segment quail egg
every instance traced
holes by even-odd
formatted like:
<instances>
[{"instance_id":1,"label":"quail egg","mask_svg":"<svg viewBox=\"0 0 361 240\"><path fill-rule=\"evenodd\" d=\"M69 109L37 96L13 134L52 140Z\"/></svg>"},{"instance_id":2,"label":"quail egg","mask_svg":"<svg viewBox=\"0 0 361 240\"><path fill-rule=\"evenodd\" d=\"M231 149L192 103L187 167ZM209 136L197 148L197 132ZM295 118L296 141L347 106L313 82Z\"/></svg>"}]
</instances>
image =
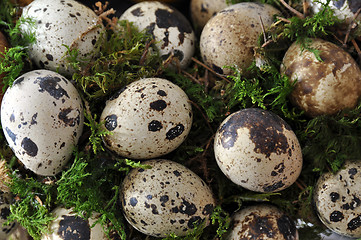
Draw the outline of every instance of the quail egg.
<instances>
[{"instance_id":1,"label":"quail egg","mask_svg":"<svg viewBox=\"0 0 361 240\"><path fill-rule=\"evenodd\" d=\"M163 3L155 1L146 1L135 4L128 9L121 15L120 20L127 20L134 23L135 26L141 31L145 31L153 36L162 59L167 60L171 55L175 57L177 61L173 63L177 66L178 62L181 68L186 68L190 63L195 50L195 34L189 21L185 18L183 14L176 9Z\"/></svg>"},{"instance_id":2,"label":"quail egg","mask_svg":"<svg viewBox=\"0 0 361 240\"><path fill-rule=\"evenodd\" d=\"M197 28L202 29L211 17L213 17L216 13L229 6L229 5L226 0L191 0L190 6L191 18L193 23L196 27Z\"/></svg>"},{"instance_id":3,"label":"quail egg","mask_svg":"<svg viewBox=\"0 0 361 240\"><path fill-rule=\"evenodd\" d=\"M112 133L103 137L104 142L107 147L123 157L127 157L135 159L150 159L164 155L176 149L186 138L191 128L193 116L191 106L188 97L182 89L168 80L160 78L145 78L132 83L127 86L107 102L99 121L104 122L104 128Z\"/></svg>"},{"instance_id":4,"label":"quail egg","mask_svg":"<svg viewBox=\"0 0 361 240\"><path fill-rule=\"evenodd\" d=\"M309 47L318 51L321 60L317 59L314 53L302 48L299 44L294 43L290 46L285 55L281 67L281 72L289 77L291 81L297 81L294 89L290 97L292 102L301 109L309 116L313 117L325 114L330 115L335 114L341 110L354 108L360 98L361 92L361 71L356 62L347 52L333 43L320 39L313 39Z\"/></svg>"},{"instance_id":5,"label":"quail egg","mask_svg":"<svg viewBox=\"0 0 361 240\"><path fill-rule=\"evenodd\" d=\"M66 54L68 50L66 46L77 49L80 58L90 58L96 56L95 44L100 40L104 28L100 19L91 9L81 4L74 0L58 0L54 1L44 0L35 0L23 9L22 17L26 18L30 18L35 21L34 25L26 23L21 25L22 32L27 33L34 33L36 41L30 45L28 50L30 58L36 63L38 67L54 71L59 71L61 74L70 75L75 71L67 65Z\"/></svg>"},{"instance_id":6,"label":"quail egg","mask_svg":"<svg viewBox=\"0 0 361 240\"><path fill-rule=\"evenodd\" d=\"M230 74L232 70L222 67L227 66L238 66L245 74L247 69L255 59L254 54L254 49L257 45L258 38L262 32L261 18L265 28L269 27L273 22L275 15L280 15L279 11L270 5L251 2L243 2L226 7L209 20L204 27L200 37L200 50L203 61L217 72L221 74Z\"/></svg>"},{"instance_id":7,"label":"quail egg","mask_svg":"<svg viewBox=\"0 0 361 240\"><path fill-rule=\"evenodd\" d=\"M0 239L7 239L8 236L18 227L18 223L16 222L9 222L11 223L7 225L3 225L9 220L7 219L10 214L10 204L11 204L13 200L10 194L9 193L5 193L0 190Z\"/></svg>"},{"instance_id":8,"label":"quail egg","mask_svg":"<svg viewBox=\"0 0 361 240\"><path fill-rule=\"evenodd\" d=\"M255 108L247 108L234 113L227 117L221 124L216 133L214 143L214 150L217 163L224 174L232 181L238 185L253 191L260 192L274 192L282 190L288 187L295 182L300 174L302 167L302 156L300 144L296 136L288 124L278 116L271 112Z\"/></svg>"},{"instance_id":9,"label":"quail egg","mask_svg":"<svg viewBox=\"0 0 361 240\"><path fill-rule=\"evenodd\" d=\"M211 190L200 177L184 166L178 163L168 160L161 159L157 160L149 160L142 163L151 167L148 169L133 169L125 178L121 190L121 202L124 215L128 222L136 229L145 234L157 237L165 237L173 233L180 237L184 236L194 228L196 224L200 224L204 221L207 226L210 215L213 211L215 203Z\"/></svg>"},{"instance_id":10,"label":"quail egg","mask_svg":"<svg viewBox=\"0 0 361 240\"><path fill-rule=\"evenodd\" d=\"M334 11L335 16L342 20L345 20L348 25L352 20L353 20L356 13L361 7L361 1L359 0L332 0L334 1L330 1L328 6ZM324 6L327 2L327 0L308 0L309 4L315 14L323 10ZM361 16L359 15L357 19L357 20L361 20Z\"/></svg>"},{"instance_id":11,"label":"quail egg","mask_svg":"<svg viewBox=\"0 0 361 240\"><path fill-rule=\"evenodd\" d=\"M291 218L282 211L276 207L271 205L261 204L259 205L249 206L242 209L235 213L233 217L232 216L233 223L228 234L225 240L253 239L256 240L256 239L293 240L298 240L298 232L295 224Z\"/></svg>"},{"instance_id":12,"label":"quail egg","mask_svg":"<svg viewBox=\"0 0 361 240\"><path fill-rule=\"evenodd\" d=\"M336 173L325 173L319 178L314 190L314 202L317 214L326 227L341 235L357 238L361 238L361 190L360 186L361 178L361 164L360 160L354 161L346 161L343 168Z\"/></svg>"},{"instance_id":13,"label":"quail egg","mask_svg":"<svg viewBox=\"0 0 361 240\"><path fill-rule=\"evenodd\" d=\"M108 240L108 239L100 223L93 225L99 218L100 214L95 213L89 218L84 218L76 214L72 209L68 209L61 207L57 207L53 212L55 219L50 225L50 229L51 233L42 236L41 240L72 240L76 239L87 240Z\"/></svg>"},{"instance_id":14,"label":"quail egg","mask_svg":"<svg viewBox=\"0 0 361 240\"><path fill-rule=\"evenodd\" d=\"M2 127L6 140L18 159L23 163L25 167L39 175L49 176L58 174L70 158L74 147L77 143L83 128L83 108L80 95L70 81L61 75L57 73L47 70L34 70L22 75L14 81L13 85L6 90L1 106L1 119Z\"/></svg>"}]
</instances>

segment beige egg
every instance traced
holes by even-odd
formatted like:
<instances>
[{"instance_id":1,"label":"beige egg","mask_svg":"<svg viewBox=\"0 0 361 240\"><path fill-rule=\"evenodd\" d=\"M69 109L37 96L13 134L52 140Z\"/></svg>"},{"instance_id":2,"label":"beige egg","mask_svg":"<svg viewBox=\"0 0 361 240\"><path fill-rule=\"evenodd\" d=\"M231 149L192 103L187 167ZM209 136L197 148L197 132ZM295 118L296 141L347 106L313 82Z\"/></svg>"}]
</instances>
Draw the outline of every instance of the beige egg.
<instances>
[{"instance_id":1,"label":"beige egg","mask_svg":"<svg viewBox=\"0 0 361 240\"><path fill-rule=\"evenodd\" d=\"M275 15L280 15L279 11L270 5L250 2L242 2L228 7L217 13L214 17L210 19L204 27L200 37L200 50L203 61L217 72L223 74L230 74L231 70L222 67L227 66L237 66L245 72L247 69L255 59L254 54L254 49L257 45L258 38L262 32L261 18L265 28L269 27L273 22Z\"/></svg>"},{"instance_id":2,"label":"beige egg","mask_svg":"<svg viewBox=\"0 0 361 240\"><path fill-rule=\"evenodd\" d=\"M293 184L297 179L300 174L302 167L302 155L300 145L296 136L288 124L278 116L271 112L255 108L247 108L234 113L227 117L221 124L216 133L214 143L214 150L217 163L224 174L234 183L250 190L258 192L275 192L283 190Z\"/></svg>"},{"instance_id":3,"label":"beige egg","mask_svg":"<svg viewBox=\"0 0 361 240\"><path fill-rule=\"evenodd\" d=\"M291 218L282 211L276 207L271 205L261 204L259 205L249 206L242 209L235 213L232 219L232 224L227 236L225 239L228 240L253 239L276 240L299 240L298 232L295 224Z\"/></svg>"},{"instance_id":4,"label":"beige egg","mask_svg":"<svg viewBox=\"0 0 361 240\"><path fill-rule=\"evenodd\" d=\"M313 39L309 47L312 49L319 51L319 55L322 61L317 60L315 54L307 50L302 50L300 44L294 43L290 46L285 55L281 67L281 72L289 77L293 81L297 81L294 89L290 97L292 102L301 109L309 116L313 117L325 114L330 115L335 114L341 110L354 108L360 98L361 92L361 71L354 59L345 51L333 43L320 39Z\"/></svg>"},{"instance_id":5,"label":"beige egg","mask_svg":"<svg viewBox=\"0 0 361 240\"><path fill-rule=\"evenodd\" d=\"M190 7L191 17L193 24L194 25L196 29L202 30L205 25L216 13L229 6L229 4L227 0L191 0Z\"/></svg>"},{"instance_id":6,"label":"beige egg","mask_svg":"<svg viewBox=\"0 0 361 240\"><path fill-rule=\"evenodd\" d=\"M49 2L49 0L35 0L23 8L22 17L34 19L34 24L23 23L20 30L25 33L33 33L35 37L36 41L29 46L29 56L39 68L57 71L62 74L69 75L73 74L75 70L68 66L68 62L66 58L66 54L68 50L66 46L78 50L79 58L85 59L89 59L96 56L99 52L95 47L96 43L101 40L104 29L102 22L93 10L74 0L60 0Z\"/></svg>"},{"instance_id":7,"label":"beige egg","mask_svg":"<svg viewBox=\"0 0 361 240\"><path fill-rule=\"evenodd\" d=\"M165 237L172 233L176 234L178 237L185 236L195 228L195 224L200 224L204 222L206 227L208 225L210 216L215 206L215 201L211 190L201 178L189 169L178 163L168 160L161 159L157 160L149 160L142 163L151 167L148 169L133 169L125 178L122 185L120 198L124 215L128 222L136 229L145 234L157 237Z\"/></svg>"},{"instance_id":8,"label":"beige egg","mask_svg":"<svg viewBox=\"0 0 361 240\"><path fill-rule=\"evenodd\" d=\"M187 95L181 88L166 79L158 78L145 78L132 83L127 86L112 98L108 100L100 118L100 122L104 122L104 129L112 133L103 137L105 145L110 149L121 156L137 159L150 159L164 155L174 150L184 141L191 129L193 117L192 108Z\"/></svg>"},{"instance_id":9,"label":"beige egg","mask_svg":"<svg viewBox=\"0 0 361 240\"><path fill-rule=\"evenodd\" d=\"M326 227L339 234L355 238L361 238L361 189L360 185L361 181L361 160L355 160L353 161L346 161L342 169L341 169L336 173L324 173L319 179L315 187L313 198L317 214Z\"/></svg>"}]
</instances>

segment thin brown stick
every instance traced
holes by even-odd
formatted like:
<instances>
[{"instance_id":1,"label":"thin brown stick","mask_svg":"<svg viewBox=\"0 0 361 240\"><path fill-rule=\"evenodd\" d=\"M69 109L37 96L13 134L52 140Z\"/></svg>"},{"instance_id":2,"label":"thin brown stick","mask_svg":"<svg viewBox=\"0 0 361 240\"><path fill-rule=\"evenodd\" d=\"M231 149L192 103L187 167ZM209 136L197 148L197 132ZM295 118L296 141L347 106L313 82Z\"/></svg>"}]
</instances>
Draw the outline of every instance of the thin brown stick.
<instances>
[{"instance_id":1,"label":"thin brown stick","mask_svg":"<svg viewBox=\"0 0 361 240\"><path fill-rule=\"evenodd\" d=\"M193 57L192 56L192 60L198 64L202 66L210 71L221 78L229 83L231 82L226 78L220 74L216 72L211 68L205 64L198 60Z\"/></svg>"},{"instance_id":2,"label":"thin brown stick","mask_svg":"<svg viewBox=\"0 0 361 240\"><path fill-rule=\"evenodd\" d=\"M303 15L305 16L309 15L308 14L309 3L305 0L303 0Z\"/></svg>"},{"instance_id":3,"label":"thin brown stick","mask_svg":"<svg viewBox=\"0 0 361 240\"><path fill-rule=\"evenodd\" d=\"M282 21L287 23L291 23L291 21L285 18L277 16L276 18Z\"/></svg>"},{"instance_id":4,"label":"thin brown stick","mask_svg":"<svg viewBox=\"0 0 361 240\"><path fill-rule=\"evenodd\" d=\"M356 50L358 54L359 60L359 64L361 61L361 51L357 43L353 38L351 41Z\"/></svg>"},{"instance_id":5,"label":"thin brown stick","mask_svg":"<svg viewBox=\"0 0 361 240\"><path fill-rule=\"evenodd\" d=\"M139 61L139 65L142 66L144 65L147 55L149 51L150 46L156 41L153 39L147 43L145 47L145 50L144 50L142 55Z\"/></svg>"},{"instance_id":6,"label":"thin brown stick","mask_svg":"<svg viewBox=\"0 0 361 240\"><path fill-rule=\"evenodd\" d=\"M266 43L267 42L266 33L263 21L261 16L259 16L261 27L262 30L264 43Z\"/></svg>"},{"instance_id":7,"label":"thin brown stick","mask_svg":"<svg viewBox=\"0 0 361 240\"><path fill-rule=\"evenodd\" d=\"M204 114L201 108L194 102L190 100L189 100L192 105L194 106L201 112L202 116L206 121L208 128L211 130L212 134L215 134L209 122L209 121L208 117Z\"/></svg>"},{"instance_id":8,"label":"thin brown stick","mask_svg":"<svg viewBox=\"0 0 361 240\"><path fill-rule=\"evenodd\" d=\"M184 70L182 68L181 72L188 77L194 82L200 85L201 85L201 82L192 75Z\"/></svg>"},{"instance_id":9,"label":"thin brown stick","mask_svg":"<svg viewBox=\"0 0 361 240\"><path fill-rule=\"evenodd\" d=\"M295 9L293 8L283 0L280 0L281 3L289 10L298 17L302 19L306 18L305 17L304 15Z\"/></svg>"}]
</instances>

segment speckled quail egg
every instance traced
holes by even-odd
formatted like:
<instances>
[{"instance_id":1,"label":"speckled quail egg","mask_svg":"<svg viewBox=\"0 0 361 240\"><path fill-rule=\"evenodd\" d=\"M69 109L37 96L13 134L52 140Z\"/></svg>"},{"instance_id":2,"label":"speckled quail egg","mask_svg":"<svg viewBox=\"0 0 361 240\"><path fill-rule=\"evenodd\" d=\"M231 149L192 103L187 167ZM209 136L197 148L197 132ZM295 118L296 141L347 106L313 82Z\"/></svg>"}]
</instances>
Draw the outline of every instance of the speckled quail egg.
<instances>
[{"instance_id":1,"label":"speckled quail egg","mask_svg":"<svg viewBox=\"0 0 361 240\"><path fill-rule=\"evenodd\" d=\"M200 37L200 50L203 61L217 72L223 74L230 74L232 70L222 67L237 65L244 73L254 60L254 49L257 45L258 38L262 32L261 18L265 29L273 23L274 15L280 15L279 11L270 5L250 2L243 2L232 5L222 10L209 20L204 27Z\"/></svg>"},{"instance_id":2,"label":"speckled quail egg","mask_svg":"<svg viewBox=\"0 0 361 240\"><path fill-rule=\"evenodd\" d=\"M232 219L233 224L232 224L229 232L225 240L253 239L255 240L257 239L272 240L270 239L279 240L299 240L297 229L292 219L282 211L276 207L271 205L261 204L259 205L249 206L242 209L235 213Z\"/></svg>"},{"instance_id":3,"label":"speckled quail egg","mask_svg":"<svg viewBox=\"0 0 361 240\"><path fill-rule=\"evenodd\" d=\"M201 224L204 220L206 225L215 206L215 202L211 190L200 177L184 166L178 163L168 160L161 159L157 160L149 160L142 163L151 167L148 169L133 169L125 178L121 190L121 202L124 215L128 222L136 229L145 234L157 237L165 237L172 233L178 236L184 236L194 228L196 224Z\"/></svg>"},{"instance_id":4,"label":"speckled quail egg","mask_svg":"<svg viewBox=\"0 0 361 240\"><path fill-rule=\"evenodd\" d=\"M87 240L106 240L108 239L100 223L93 225L99 218L100 214L95 213L89 218L84 218L80 216L71 209L67 209L62 207L58 207L53 211L53 215L55 218L50 225L50 229L51 233L43 235L41 240L72 240L76 239Z\"/></svg>"},{"instance_id":5,"label":"speckled quail egg","mask_svg":"<svg viewBox=\"0 0 361 240\"><path fill-rule=\"evenodd\" d=\"M146 30L147 33L152 34L156 42L156 45L163 60L167 60L171 55L175 56L178 62L172 62L176 65L178 65L182 68L186 68L190 63L195 50L195 35L190 23L181 12L174 8L163 3L155 1L144 1L146 2L141 2L132 6L121 15L120 20L127 20L134 23L135 26L141 31Z\"/></svg>"},{"instance_id":6,"label":"speckled quail egg","mask_svg":"<svg viewBox=\"0 0 361 240\"><path fill-rule=\"evenodd\" d=\"M77 143L82 132L84 119L81 98L76 89L69 80L57 73L47 70L34 70L22 75L14 81L13 85L6 90L1 106L1 121L4 134L9 145L17 157L24 165L27 168L39 175L49 176L54 175L60 172L70 158L74 147Z\"/></svg>"},{"instance_id":7,"label":"speckled quail egg","mask_svg":"<svg viewBox=\"0 0 361 240\"><path fill-rule=\"evenodd\" d=\"M21 25L22 32L27 33L31 32L35 34L36 42L30 45L28 50L30 58L36 63L38 67L61 72L59 73L69 75L75 70L67 66L66 54L67 50L66 46L78 49L79 58L90 58L96 56L97 53L94 46L101 37L104 28L101 21L93 10L81 4L74 0L57 0L49 2L49 0L35 0L23 9L22 17L34 19L35 25L25 23Z\"/></svg>"},{"instance_id":8,"label":"speckled quail egg","mask_svg":"<svg viewBox=\"0 0 361 240\"><path fill-rule=\"evenodd\" d=\"M191 18L194 26L197 28L202 29L211 17L212 17L218 12L229 6L229 3L225 0L191 0L190 7Z\"/></svg>"},{"instance_id":9,"label":"speckled quail egg","mask_svg":"<svg viewBox=\"0 0 361 240\"><path fill-rule=\"evenodd\" d=\"M106 146L121 156L137 159L150 159L164 155L176 149L187 137L191 127L193 118L192 109L188 97L182 89L168 80L160 78L145 78L132 83L127 86L107 102L99 121L104 122L104 128L112 133L103 137Z\"/></svg>"},{"instance_id":10,"label":"speckled quail egg","mask_svg":"<svg viewBox=\"0 0 361 240\"><path fill-rule=\"evenodd\" d=\"M250 190L258 192L274 192L282 190L288 187L295 182L300 174L302 167L302 156L300 144L296 136L290 127L283 119L271 112L265 110L254 108L247 108L234 113L227 117L221 124L216 133L214 143L214 150L217 163L221 170L230 180L239 185Z\"/></svg>"},{"instance_id":11,"label":"speckled quail egg","mask_svg":"<svg viewBox=\"0 0 361 240\"><path fill-rule=\"evenodd\" d=\"M7 239L8 236L18 227L18 223L16 222L12 222L8 225L3 225L9 220L7 219L10 214L10 205L12 201L13 201L11 196L9 193L5 193L0 190L0 239Z\"/></svg>"},{"instance_id":12,"label":"speckled quail egg","mask_svg":"<svg viewBox=\"0 0 361 240\"><path fill-rule=\"evenodd\" d=\"M335 16L342 20L346 20L348 24L353 20L356 13L361 7L361 1L359 0L334 0L329 2L329 6L334 12ZM327 0L308 0L309 4L315 14L323 10L324 6L327 2ZM357 19L357 20L361 20L361 15L359 15Z\"/></svg>"},{"instance_id":13,"label":"speckled quail egg","mask_svg":"<svg viewBox=\"0 0 361 240\"><path fill-rule=\"evenodd\" d=\"M309 47L319 51L319 57L323 60L321 61L316 58L315 54L307 50L302 50L300 44L294 43L290 46L285 55L281 67L281 72L287 75L291 81L297 81L294 89L290 96L292 102L301 109L308 115L312 117L325 114L331 115L345 109L352 109L357 103L361 94L361 71L354 59L345 51L333 43L320 39L313 39Z\"/></svg>"},{"instance_id":14,"label":"speckled quail egg","mask_svg":"<svg viewBox=\"0 0 361 240\"><path fill-rule=\"evenodd\" d=\"M339 234L356 238L361 238L361 189L360 185L361 179L361 160L355 161L346 161L343 168L336 173L325 173L319 178L314 190L314 202L317 214L326 227Z\"/></svg>"}]
</instances>

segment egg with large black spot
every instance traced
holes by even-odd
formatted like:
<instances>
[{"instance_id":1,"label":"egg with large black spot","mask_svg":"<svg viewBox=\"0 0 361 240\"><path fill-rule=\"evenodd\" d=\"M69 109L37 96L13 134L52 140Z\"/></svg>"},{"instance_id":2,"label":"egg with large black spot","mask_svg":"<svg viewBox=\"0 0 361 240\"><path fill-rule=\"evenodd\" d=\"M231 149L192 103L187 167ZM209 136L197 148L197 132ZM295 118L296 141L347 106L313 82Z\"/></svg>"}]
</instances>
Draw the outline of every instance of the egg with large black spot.
<instances>
[{"instance_id":1,"label":"egg with large black spot","mask_svg":"<svg viewBox=\"0 0 361 240\"><path fill-rule=\"evenodd\" d=\"M38 67L54 71L58 71L62 74L71 75L75 70L69 65L66 56L69 47L72 50L76 49L80 58L93 58L100 52L95 46L98 41L101 41L103 33L105 32L101 19L97 16L93 10L74 0L59 0L50 2L47 0L35 0L23 9L22 14L22 18L30 18L34 23L25 22L21 24L20 28L23 33L29 34L33 34L36 40L29 45L28 52L30 57Z\"/></svg>"},{"instance_id":2,"label":"egg with large black spot","mask_svg":"<svg viewBox=\"0 0 361 240\"><path fill-rule=\"evenodd\" d=\"M361 238L361 190L360 186L361 176L361 164L360 160L347 160L342 168L338 172L334 173L329 172L322 175L318 180L314 189L314 193L313 200L317 214L326 227L339 234L350 237L357 238Z\"/></svg>"},{"instance_id":3,"label":"egg with large black spot","mask_svg":"<svg viewBox=\"0 0 361 240\"><path fill-rule=\"evenodd\" d=\"M6 140L16 156L24 165L28 169L39 175L48 176L55 175L60 172L69 160L82 132L84 117L82 101L78 91L70 81L58 73L47 70L34 70L20 76L14 81L13 85L6 90L1 106L1 119L2 127Z\"/></svg>"},{"instance_id":4,"label":"egg with large black spot","mask_svg":"<svg viewBox=\"0 0 361 240\"><path fill-rule=\"evenodd\" d=\"M144 161L143 164L151 168L141 169L135 169L131 170L124 180L121 189L121 194L120 199L124 216L131 225L139 231L145 234L157 237L164 237L168 236L172 233L180 237L186 235L193 230L196 226L201 224L208 225L212 213L215 206L215 200L210 189L202 179L189 169L180 164L169 160L160 159Z\"/></svg>"},{"instance_id":5,"label":"egg with large black spot","mask_svg":"<svg viewBox=\"0 0 361 240\"><path fill-rule=\"evenodd\" d=\"M10 193L5 193L0 190L0 239L7 239L14 231L19 226L17 222L15 221L10 222L9 224L4 224L8 222L8 218L11 212L10 211L10 206L13 202L13 199Z\"/></svg>"},{"instance_id":6,"label":"egg with large black spot","mask_svg":"<svg viewBox=\"0 0 361 240\"><path fill-rule=\"evenodd\" d=\"M52 214L55 219L50 223L50 233L44 234L41 238L41 240L72 240L76 239L89 240L107 240L108 238L102 226L99 222L96 225L95 222L99 220L101 214L93 213L91 217L87 218L84 216L75 212L72 208L68 209L60 206L53 210Z\"/></svg>"},{"instance_id":7,"label":"egg with large black spot","mask_svg":"<svg viewBox=\"0 0 361 240\"><path fill-rule=\"evenodd\" d=\"M134 82L128 85L112 98L108 100L104 109L101 115L100 122L103 122L103 128L111 133L103 137L105 145L110 149L121 156L137 159L148 159L158 157L169 153L177 148L186 138L190 131L193 119L192 108L187 95L180 87L165 79L159 78L146 78Z\"/></svg>"},{"instance_id":8,"label":"egg with large black spot","mask_svg":"<svg viewBox=\"0 0 361 240\"><path fill-rule=\"evenodd\" d=\"M132 6L121 15L120 20L126 20L132 22L141 31L145 31L153 36L155 40L155 44L163 60L166 60L171 57L174 57L175 61L172 61L174 65L178 65L182 68L186 68L190 63L195 51L196 38L192 27L190 23L184 15L176 9L164 3L156 1L143 1Z\"/></svg>"},{"instance_id":9,"label":"egg with large black spot","mask_svg":"<svg viewBox=\"0 0 361 240\"><path fill-rule=\"evenodd\" d=\"M238 211L232 216L232 220L231 227L226 235L226 240L252 239L287 240L298 240L299 238L298 231L294 222L288 215L278 208L272 205L264 204L258 204L260 205L247 206Z\"/></svg>"},{"instance_id":10,"label":"egg with large black spot","mask_svg":"<svg viewBox=\"0 0 361 240\"><path fill-rule=\"evenodd\" d=\"M216 160L218 165L224 174L234 183L250 190L258 192L275 192L283 190L293 184L297 179L301 172L303 159L300 145L296 135L288 124L281 118L272 112L256 108L247 108L231 114L220 125L216 133L214 143L214 151Z\"/></svg>"}]
</instances>

